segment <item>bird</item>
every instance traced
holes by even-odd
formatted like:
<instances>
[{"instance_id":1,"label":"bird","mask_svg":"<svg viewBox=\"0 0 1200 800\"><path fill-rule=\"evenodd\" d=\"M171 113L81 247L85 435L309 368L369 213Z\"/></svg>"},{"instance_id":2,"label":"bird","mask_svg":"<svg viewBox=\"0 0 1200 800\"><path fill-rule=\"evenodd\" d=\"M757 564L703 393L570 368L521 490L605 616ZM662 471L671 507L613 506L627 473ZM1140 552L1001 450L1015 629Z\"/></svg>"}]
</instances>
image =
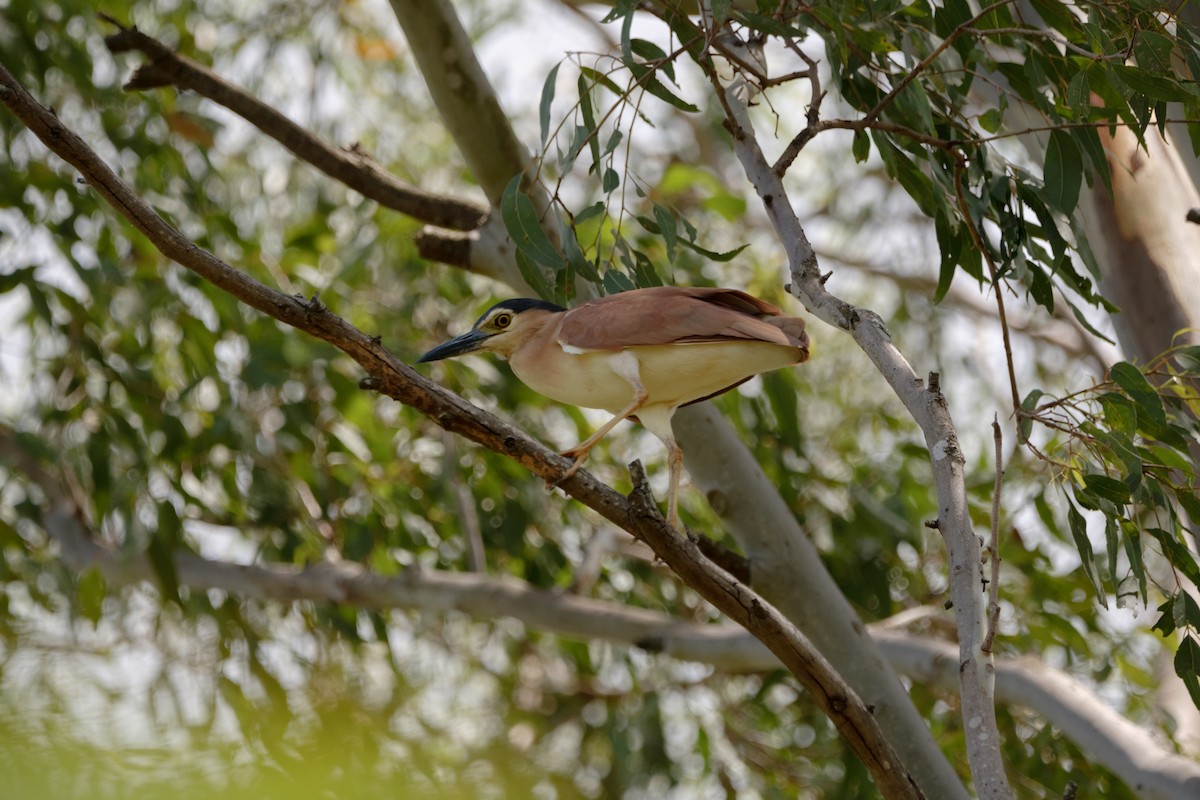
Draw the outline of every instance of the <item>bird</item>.
<instances>
[{"instance_id":1,"label":"bird","mask_svg":"<svg viewBox=\"0 0 1200 800\"><path fill-rule=\"evenodd\" d=\"M684 456L674 437L670 419L677 408L718 396L758 374L809 361L810 341L803 318L786 315L779 307L739 290L726 288L658 286L631 290L594 299L570 309L541 299L521 298L499 301L482 314L468 332L435 346L418 359L421 364L480 351L492 353L508 361L515 375L532 390L560 403L609 411L614 417L579 444L561 454L575 460L556 483L569 479L585 462L592 448L623 419L636 420L660 439L668 451L669 481L667 523L679 532L678 497Z\"/></svg>"}]
</instances>

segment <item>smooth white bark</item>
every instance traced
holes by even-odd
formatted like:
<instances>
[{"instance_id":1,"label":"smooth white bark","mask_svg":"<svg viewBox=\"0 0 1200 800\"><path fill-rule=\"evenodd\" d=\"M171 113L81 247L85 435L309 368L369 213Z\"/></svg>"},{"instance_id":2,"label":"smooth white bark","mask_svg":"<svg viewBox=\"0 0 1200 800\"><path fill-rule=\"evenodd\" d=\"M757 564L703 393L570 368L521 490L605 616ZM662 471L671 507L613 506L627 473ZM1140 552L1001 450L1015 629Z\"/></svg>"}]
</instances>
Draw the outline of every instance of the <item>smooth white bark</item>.
<instances>
[{"instance_id":1,"label":"smooth white bark","mask_svg":"<svg viewBox=\"0 0 1200 800\"><path fill-rule=\"evenodd\" d=\"M751 556L755 568L754 587L779 608L843 672L848 682L867 703L876 705L879 723L908 770L929 797L965 798L965 788L902 688L896 675L863 635L861 623L821 563L819 557L728 422L708 403L681 410L676 416L678 439L687 454L684 465L700 485L717 487L741 508L774 509L764 518L735 512L724 517L732 534ZM484 130L489 130L502 142L512 135L506 117L489 114L476 117L458 94L481 98L499 108L492 87L476 61L466 37L444 31L462 31L451 5L444 0L391 0L439 111L469 164L489 164L477 177L489 196L497 196L504 184L487 183L527 168L527 158L512 147L496 147ZM473 270L499 278L518 291L529 291L512 261L514 253L496 213L471 245L470 260ZM444 60L456 66L450 75L427 71ZM811 580L809 592L796 591ZM446 48L461 48L448 56Z\"/></svg>"},{"instance_id":2,"label":"smooth white bark","mask_svg":"<svg viewBox=\"0 0 1200 800\"><path fill-rule=\"evenodd\" d=\"M980 648L985 634L986 597L983 591L980 544L969 518L964 479L964 462L951 416L938 386L926 386L891 340L882 321L875 312L851 306L825 290L815 254L790 203L780 176L774 171L757 142L745 98L745 85L736 81L724 93L736 153L786 251L792 292L816 317L850 334L889 384L923 432L930 454L939 509L938 524L949 554L951 595L955 610L960 650L959 663L960 689L968 755L977 792L981 797L999 800L1013 797L1004 768L993 700L994 666L991 655Z\"/></svg>"}]
</instances>

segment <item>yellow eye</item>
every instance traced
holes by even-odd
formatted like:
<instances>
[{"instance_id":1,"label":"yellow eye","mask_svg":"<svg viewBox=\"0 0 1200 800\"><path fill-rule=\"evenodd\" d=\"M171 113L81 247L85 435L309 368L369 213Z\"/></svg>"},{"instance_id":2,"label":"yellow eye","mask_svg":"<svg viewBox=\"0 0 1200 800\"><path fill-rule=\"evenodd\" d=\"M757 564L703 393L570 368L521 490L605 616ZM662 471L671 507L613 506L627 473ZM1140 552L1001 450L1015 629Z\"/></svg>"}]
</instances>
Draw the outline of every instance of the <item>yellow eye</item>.
<instances>
[{"instance_id":1,"label":"yellow eye","mask_svg":"<svg viewBox=\"0 0 1200 800\"><path fill-rule=\"evenodd\" d=\"M498 328L506 328L512 323L512 315L508 313L500 313L495 316L492 321L494 326Z\"/></svg>"}]
</instances>

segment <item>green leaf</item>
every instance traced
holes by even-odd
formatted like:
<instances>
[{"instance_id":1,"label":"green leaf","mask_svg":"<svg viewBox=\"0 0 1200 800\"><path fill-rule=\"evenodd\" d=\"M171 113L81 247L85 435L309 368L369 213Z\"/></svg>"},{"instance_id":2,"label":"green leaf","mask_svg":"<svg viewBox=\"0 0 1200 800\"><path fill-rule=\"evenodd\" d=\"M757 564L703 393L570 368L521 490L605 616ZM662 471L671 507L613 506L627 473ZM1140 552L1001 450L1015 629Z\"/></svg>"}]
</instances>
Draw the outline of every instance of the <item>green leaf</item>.
<instances>
[{"instance_id":1,"label":"green leaf","mask_svg":"<svg viewBox=\"0 0 1200 800\"><path fill-rule=\"evenodd\" d=\"M577 81L580 115L584 122L584 126L588 132L597 132L598 128L595 116L590 89L586 84L583 75ZM591 135L584 138L587 143L592 157L592 162L588 170L589 175L599 168L600 160L599 144L597 135Z\"/></svg>"},{"instance_id":2,"label":"green leaf","mask_svg":"<svg viewBox=\"0 0 1200 800\"><path fill-rule=\"evenodd\" d=\"M789 25L772 17L762 14L737 10L734 16L749 28L772 36L785 37L802 37L806 35L804 31Z\"/></svg>"},{"instance_id":3,"label":"green leaf","mask_svg":"<svg viewBox=\"0 0 1200 800\"><path fill-rule=\"evenodd\" d=\"M614 191L620 186L620 176L618 172L611 167L606 167L603 173L601 189L606 194Z\"/></svg>"},{"instance_id":4,"label":"green leaf","mask_svg":"<svg viewBox=\"0 0 1200 800\"><path fill-rule=\"evenodd\" d=\"M663 282L652 262L646 254L637 250L633 250L634 264L633 275L636 285L640 288L662 286Z\"/></svg>"},{"instance_id":5,"label":"green leaf","mask_svg":"<svg viewBox=\"0 0 1200 800\"><path fill-rule=\"evenodd\" d=\"M1124 546L1131 570L1138 581L1140 598L1143 604L1148 603L1148 581L1142 554L1142 547L1140 534L1135 526L1125 520L1121 520L1121 526L1124 534L1123 539Z\"/></svg>"},{"instance_id":6,"label":"green leaf","mask_svg":"<svg viewBox=\"0 0 1200 800\"><path fill-rule=\"evenodd\" d=\"M1054 300L1053 285L1047 273L1032 263L1029 267L1029 291L1035 302L1046 309L1052 314L1054 310Z\"/></svg>"},{"instance_id":7,"label":"green leaf","mask_svg":"<svg viewBox=\"0 0 1200 800\"><path fill-rule=\"evenodd\" d=\"M1108 608L1107 598L1102 583L1099 578L1094 563L1094 552L1086 531L1086 520L1068 499L1068 517L1069 527L1081 558L1081 565L1096 593L1097 599L1104 608Z\"/></svg>"},{"instance_id":8,"label":"green leaf","mask_svg":"<svg viewBox=\"0 0 1200 800\"><path fill-rule=\"evenodd\" d=\"M986 132L994 134L999 130L1002 124L1002 117L1001 112L997 109L993 108L988 110L978 117L978 125Z\"/></svg>"},{"instance_id":9,"label":"green leaf","mask_svg":"<svg viewBox=\"0 0 1200 800\"><path fill-rule=\"evenodd\" d=\"M180 521L173 504L164 501L158 504L158 518L157 527L147 545L146 554L157 579L165 599L180 602L179 583L175 560L180 530Z\"/></svg>"},{"instance_id":10,"label":"green leaf","mask_svg":"<svg viewBox=\"0 0 1200 800\"><path fill-rule=\"evenodd\" d=\"M597 202L586 207L573 216L573 221L576 226L581 225L596 216L602 215L606 208L604 202Z\"/></svg>"},{"instance_id":11,"label":"green leaf","mask_svg":"<svg viewBox=\"0 0 1200 800\"><path fill-rule=\"evenodd\" d=\"M1101 498L1119 505L1124 505L1130 502L1130 494L1129 487L1121 481L1102 474L1085 474L1084 479L1085 485L1089 491Z\"/></svg>"},{"instance_id":12,"label":"green leaf","mask_svg":"<svg viewBox=\"0 0 1200 800\"><path fill-rule=\"evenodd\" d=\"M1075 116L1080 119L1087 119L1091 109L1091 92L1088 79L1088 68L1079 70L1067 85L1066 100L1067 104Z\"/></svg>"},{"instance_id":13,"label":"green leaf","mask_svg":"<svg viewBox=\"0 0 1200 800\"><path fill-rule=\"evenodd\" d=\"M1146 532L1152 535L1159 543L1165 556L1170 564L1183 573L1192 582L1200 585L1200 571L1191 553L1175 534L1158 528L1149 528Z\"/></svg>"},{"instance_id":14,"label":"green leaf","mask_svg":"<svg viewBox=\"0 0 1200 800\"><path fill-rule=\"evenodd\" d=\"M80 577L76 588L78 607L82 616L96 626L102 616L103 602L107 595L107 584L102 574L97 568L91 568L84 572Z\"/></svg>"},{"instance_id":15,"label":"green leaf","mask_svg":"<svg viewBox=\"0 0 1200 800\"><path fill-rule=\"evenodd\" d=\"M855 131L852 143L852 155L857 163L862 163L866 161L869 156L870 150L870 138L868 134L865 130Z\"/></svg>"},{"instance_id":16,"label":"green leaf","mask_svg":"<svg viewBox=\"0 0 1200 800\"><path fill-rule=\"evenodd\" d=\"M600 282L600 276L596 269L594 264L585 257L579 245L574 230L564 223L560 236L567 261L572 271L577 275L590 282L595 283Z\"/></svg>"},{"instance_id":17,"label":"green leaf","mask_svg":"<svg viewBox=\"0 0 1200 800\"><path fill-rule=\"evenodd\" d=\"M1186 636L1182 639L1174 660L1174 669L1187 688L1195 706L1200 710L1200 644L1191 636Z\"/></svg>"},{"instance_id":18,"label":"green leaf","mask_svg":"<svg viewBox=\"0 0 1200 800\"><path fill-rule=\"evenodd\" d=\"M1086 654L1089 649L1087 640L1072 623L1070 620L1056 615L1047 615L1043 621L1046 627L1052 635L1055 641L1060 643L1072 652Z\"/></svg>"},{"instance_id":19,"label":"green leaf","mask_svg":"<svg viewBox=\"0 0 1200 800\"><path fill-rule=\"evenodd\" d=\"M958 264L958 256L961 250L961 244L958 232L948 216L940 212L935 216L935 231L938 241L940 256L939 278L934 297L934 304L940 303L947 294L957 270Z\"/></svg>"},{"instance_id":20,"label":"green leaf","mask_svg":"<svg viewBox=\"0 0 1200 800\"><path fill-rule=\"evenodd\" d=\"M1113 432L1121 434L1127 437L1132 437L1137 431L1137 414L1135 405L1130 399L1118 393L1109 392L1101 395L1098 399L1103 410L1105 423Z\"/></svg>"},{"instance_id":21,"label":"green leaf","mask_svg":"<svg viewBox=\"0 0 1200 800\"><path fill-rule=\"evenodd\" d=\"M1048 26L1055 29L1073 39L1079 27L1078 21L1065 4L1056 0L1031 0L1032 7Z\"/></svg>"},{"instance_id":22,"label":"green leaf","mask_svg":"<svg viewBox=\"0 0 1200 800\"><path fill-rule=\"evenodd\" d=\"M1112 64L1111 68L1120 82L1133 91L1150 99L1171 102L1186 102L1189 98L1189 94L1175 81L1150 72L1137 66L1118 64Z\"/></svg>"},{"instance_id":23,"label":"green leaf","mask_svg":"<svg viewBox=\"0 0 1200 800\"><path fill-rule=\"evenodd\" d=\"M590 81L592 85L602 86L620 98L625 95L621 87L612 80L606 75L594 69L581 66L579 69L582 76Z\"/></svg>"},{"instance_id":24,"label":"green leaf","mask_svg":"<svg viewBox=\"0 0 1200 800\"><path fill-rule=\"evenodd\" d=\"M656 44L647 40L634 38L629 42L632 53L647 61L653 61L662 62L655 67L661 72L675 84L674 66L667 58L666 52Z\"/></svg>"},{"instance_id":25,"label":"green leaf","mask_svg":"<svg viewBox=\"0 0 1200 800\"><path fill-rule=\"evenodd\" d=\"M1108 516L1105 521L1106 547L1110 581L1113 587L1119 587L1120 581L1117 573L1118 563L1118 549L1120 542L1120 530L1117 520Z\"/></svg>"},{"instance_id":26,"label":"green leaf","mask_svg":"<svg viewBox=\"0 0 1200 800\"><path fill-rule=\"evenodd\" d=\"M601 154L606 156L614 152L622 140L624 136L623 132L618 129L614 129L605 144L605 145Z\"/></svg>"},{"instance_id":27,"label":"green leaf","mask_svg":"<svg viewBox=\"0 0 1200 800\"><path fill-rule=\"evenodd\" d=\"M1112 193L1111 172L1106 151L1096 128L1085 127L1072 129L1071 134L1079 146L1082 153L1086 155L1093 174L1099 176L1104 186Z\"/></svg>"},{"instance_id":28,"label":"green leaf","mask_svg":"<svg viewBox=\"0 0 1200 800\"><path fill-rule=\"evenodd\" d=\"M641 64L634 63L629 66L631 72L637 80L639 85L648 93L666 102L670 105L680 110L691 113L699 113L699 107L686 101L674 94L652 74L651 68Z\"/></svg>"},{"instance_id":29,"label":"green leaf","mask_svg":"<svg viewBox=\"0 0 1200 800\"><path fill-rule=\"evenodd\" d=\"M1030 415L1034 412L1040 399L1045 393L1039 389L1034 389L1026 395L1021 404L1021 409L1023 413L1020 418L1018 425L1018 439L1021 444L1027 442L1032 431L1033 419Z\"/></svg>"},{"instance_id":30,"label":"green leaf","mask_svg":"<svg viewBox=\"0 0 1200 800\"><path fill-rule=\"evenodd\" d=\"M679 244L690 250L711 260L723 263L730 261L738 255L750 245L745 244L732 250L724 252L711 251L704 248L687 239L678 239Z\"/></svg>"},{"instance_id":31,"label":"green leaf","mask_svg":"<svg viewBox=\"0 0 1200 800\"><path fill-rule=\"evenodd\" d=\"M1072 214L1078 202L1082 178L1082 159L1077 145L1068 132L1058 129L1051 131L1046 151L1043 170L1046 198L1048 203L1064 214Z\"/></svg>"},{"instance_id":32,"label":"green leaf","mask_svg":"<svg viewBox=\"0 0 1200 800\"><path fill-rule=\"evenodd\" d=\"M676 243L678 238L677 229L677 220L670 210L655 202L653 206L654 215L662 236L667 254L668 261L674 264L676 257Z\"/></svg>"},{"instance_id":33,"label":"green leaf","mask_svg":"<svg viewBox=\"0 0 1200 800\"><path fill-rule=\"evenodd\" d=\"M545 147L549 136L551 113L551 108L556 90L556 80L561 63L555 65L549 73L543 85L539 107L540 134L542 146Z\"/></svg>"},{"instance_id":34,"label":"green leaf","mask_svg":"<svg viewBox=\"0 0 1200 800\"><path fill-rule=\"evenodd\" d=\"M560 159L560 167L567 168L573 164L584 147L595 142L593 130L583 125L577 125L573 127L567 150Z\"/></svg>"},{"instance_id":35,"label":"green leaf","mask_svg":"<svg viewBox=\"0 0 1200 800\"><path fill-rule=\"evenodd\" d=\"M1187 627L1200 632L1200 606L1192 596L1184 590L1179 590L1176 596L1177 601L1176 606L1183 608L1182 619L1176 627Z\"/></svg>"},{"instance_id":36,"label":"green leaf","mask_svg":"<svg viewBox=\"0 0 1200 800\"><path fill-rule=\"evenodd\" d=\"M637 288L630 278L618 270L612 269L606 271L603 277L603 284L606 294L614 294Z\"/></svg>"},{"instance_id":37,"label":"green leaf","mask_svg":"<svg viewBox=\"0 0 1200 800\"><path fill-rule=\"evenodd\" d=\"M1160 614L1159 618L1152 627L1152 629L1160 632L1164 637L1170 635L1177 627L1176 623L1175 608L1177 596L1170 597L1156 609Z\"/></svg>"},{"instance_id":38,"label":"green leaf","mask_svg":"<svg viewBox=\"0 0 1200 800\"><path fill-rule=\"evenodd\" d=\"M1200 345L1191 345L1180 349L1174 352L1172 356L1182 370L1186 373L1200 375Z\"/></svg>"},{"instance_id":39,"label":"green leaf","mask_svg":"<svg viewBox=\"0 0 1200 800\"><path fill-rule=\"evenodd\" d=\"M798 453L803 451L803 429L800 423L799 401L796 389L781 370L763 374L763 390L770 404L778 429L777 433L780 441Z\"/></svg>"},{"instance_id":40,"label":"green leaf","mask_svg":"<svg viewBox=\"0 0 1200 800\"><path fill-rule=\"evenodd\" d=\"M514 255L520 273L525 281L540 298L547 299L552 297L554 292L545 274L532 260L525 251L518 249Z\"/></svg>"},{"instance_id":41,"label":"green leaf","mask_svg":"<svg viewBox=\"0 0 1200 800\"><path fill-rule=\"evenodd\" d=\"M935 197L935 190L929 178L915 162L897 147L890 138L874 130L872 136L876 148L879 152L890 176L897 180L909 195L917 204L921 211L928 216L935 216L937 201Z\"/></svg>"},{"instance_id":42,"label":"green leaf","mask_svg":"<svg viewBox=\"0 0 1200 800\"><path fill-rule=\"evenodd\" d=\"M919 81L913 81L896 95L889 117L918 131L932 134L934 130L933 115L931 106L924 85Z\"/></svg>"},{"instance_id":43,"label":"green leaf","mask_svg":"<svg viewBox=\"0 0 1200 800\"><path fill-rule=\"evenodd\" d=\"M517 175L511 180L502 194L501 203L502 218L507 230L517 249L518 253L522 253L534 263L557 271L564 267L564 261L542 227L536 210L531 200L519 190L524 175Z\"/></svg>"},{"instance_id":44,"label":"green leaf","mask_svg":"<svg viewBox=\"0 0 1200 800\"><path fill-rule=\"evenodd\" d=\"M1190 519L1191 523L1196 526L1200 526L1200 496L1197 495L1196 489L1189 487L1176 487L1173 492L1176 498Z\"/></svg>"},{"instance_id":45,"label":"green leaf","mask_svg":"<svg viewBox=\"0 0 1200 800\"><path fill-rule=\"evenodd\" d=\"M1166 425L1166 416L1158 393L1141 372L1133 365L1127 362L1119 362L1110 369L1110 375L1113 381L1131 397L1141 411L1149 415L1150 419L1162 425Z\"/></svg>"}]
</instances>

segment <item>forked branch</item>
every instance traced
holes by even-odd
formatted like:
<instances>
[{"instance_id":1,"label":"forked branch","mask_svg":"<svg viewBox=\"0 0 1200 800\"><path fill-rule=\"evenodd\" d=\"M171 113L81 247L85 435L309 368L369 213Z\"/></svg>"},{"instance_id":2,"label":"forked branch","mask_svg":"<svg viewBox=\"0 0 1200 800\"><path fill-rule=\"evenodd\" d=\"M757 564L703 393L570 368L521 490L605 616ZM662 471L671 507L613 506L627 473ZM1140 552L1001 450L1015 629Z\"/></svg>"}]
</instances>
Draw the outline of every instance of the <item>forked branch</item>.
<instances>
[{"instance_id":1,"label":"forked branch","mask_svg":"<svg viewBox=\"0 0 1200 800\"><path fill-rule=\"evenodd\" d=\"M82 177L163 254L253 308L331 344L354 359L369 375L362 384L420 411L441 427L511 458L545 480L558 481L571 463L514 427L417 374L387 351L376 338L367 335L328 310L318 301L289 296L264 285L197 246L155 213L84 141L30 95L4 67L0 65L0 100L50 149L81 172ZM632 465L635 487L628 499L581 469L559 484L566 492L649 545L659 557L704 598L757 636L793 673L835 725L870 772L882 794L889 798L922 798L865 705L800 632L765 600L704 557L695 541L679 537L662 518L649 493L640 465Z\"/></svg>"}]
</instances>

